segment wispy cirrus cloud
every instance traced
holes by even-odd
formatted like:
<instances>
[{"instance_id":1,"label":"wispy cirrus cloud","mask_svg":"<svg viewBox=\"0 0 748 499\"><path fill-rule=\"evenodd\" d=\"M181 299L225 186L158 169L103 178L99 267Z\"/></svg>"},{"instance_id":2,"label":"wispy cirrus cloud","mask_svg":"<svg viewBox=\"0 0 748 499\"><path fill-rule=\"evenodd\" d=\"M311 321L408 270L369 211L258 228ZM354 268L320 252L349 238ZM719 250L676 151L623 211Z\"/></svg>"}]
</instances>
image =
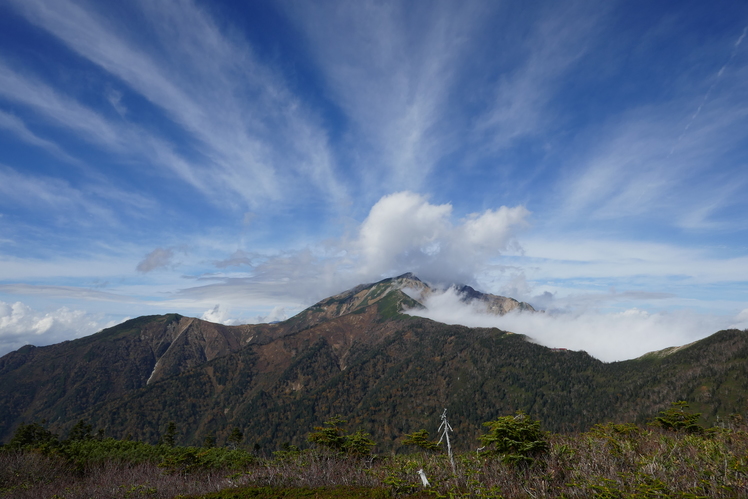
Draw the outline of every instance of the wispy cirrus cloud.
<instances>
[{"instance_id":1,"label":"wispy cirrus cloud","mask_svg":"<svg viewBox=\"0 0 748 499\"><path fill-rule=\"evenodd\" d=\"M69 163L80 164L80 161L74 158L67 153L56 143L40 137L29 129L25 123L21 119L14 115L0 110L0 128L4 129L12 133L21 140L29 144L46 150L53 155L58 157Z\"/></svg>"},{"instance_id":2,"label":"wispy cirrus cloud","mask_svg":"<svg viewBox=\"0 0 748 499\"><path fill-rule=\"evenodd\" d=\"M531 32L521 38L519 44L509 55L516 57L517 52L527 54L520 65L506 64L496 81L492 82L486 108L474 122L472 141L484 156L507 148L522 138L541 136L560 127L564 119L553 106L560 84L574 68L574 64L595 43L605 16L605 9L591 10L579 2L562 6L544 7L534 10L529 9L523 12L523 16L530 16L533 20Z\"/></svg>"},{"instance_id":3,"label":"wispy cirrus cloud","mask_svg":"<svg viewBox=\"0 0 748 499\"><path fill-rule=\"evenodd\" d=\"M586 216L593 220L634 219L644 216L650 221L689 230L734 228L743 223L733 214L746 206L741 194L748 178L740 152L748 137L748 95L743 84L748 73L748 51L737 45L724 44L709 46L710 55L717 60L728 61L719 65L712 61L715 70L695 80L690 73L674 74L670 99L638 105L611 117L596 130L590 130L579 136L591 142L578 149L583 152L574 159L578 166L570 169L559 185L562 207L556 221Z\"/></svg>"},{"instance_id":4,"label":"wispy cirrus cloud","mask_svg":"<svg viewBox=\"0 0 748 499\"><path fill-rule=\"evenodd\" d=\"M127 302L136 303L137 299L128 296L99 289L86 288L75 286L64 286L34 285L22 283L16 283L14 284L0 284L0 293L13 294L20 294L30 296L46 296L54 298L64 298L88 301L115 302Z\"/></svg>"},{"instance_id":5,"label":"wispy cirrus cloud","mask_svg":"<svg viewBox=\"0 0 748 499\"><path fill-rule=\"evenodd\" d=\"M134 156L140 159L146 159L166 170L174 173L197 189L205 190L205 184L199 180L196 172L199 168L176 153L174 146L163 140L150 134L139 126L120 121L116 122L108 119L100 113L55 89L34 76L28 75L26 71L17 70L0 59L0 96L18 104L22 104L40 118L67 131L75 133L80 140L93 144L117 155L120 160L126 160Z\"/></svg>"},{"instance_id":6,"label":"wispy cirrus cloud","mask_svg":"<svg viewBox=\"0 0 748 499\"><path fill-rule=\"evenodd\" d=\"M729 175L712 173L716 163L722 161L746 138L743 125L746 120L745 109L737 108L728 102L716 102L718 108L703 113L702 123L694 125L689 132L689 137L671 155L670 150L677 139L677 124L671 111L646 109L640 109L626 117L610 131L599 147L592 149L590 157L583 161L584 166L564 187L564 209L559 216L570 218L586 212L591 218L600 220L640 216L654 212L660 220L673 220L677 225L692 227L702 224L709 215L730 204L748 178L746 174L736 171Z\"/></svg>"},{"instance_id":7,"label":"wispy cirrus cloud","mask_svg":"<svg viewBox=\"0 0 748 499\"><path fill-rule=\"evenodd\" d=\"M93 5L82 6L69 1L51 2L34 0L13 4L27 19L53 34L71 49L119 79L160 109L197 142L195 147L203 157L202 163L190 163L179 157L161 140L150 140L149 158L170 167L186 181L208 192L214 202L224 202L226 189L244 202L254 206L262 200L279 199L291 185L280 186L278 173L291 170L312 182L328 196L340 199L346 195L334 174L334 161L328 149L326 137L314 123L315 117L288 89L281 75L256 58L250 46L239 37L224 34L207 13L191 2L140 3L147 22L143 27L146 33L135 38L116 22L99 14ZM158 46L158 50L145 50L142 38ZM300 184L294 186L298 194L303 192Z\"/></svg>"},{"instance_id":8,"label":"wispy cirrus cloud","mask_svg":"<svg viewBox=\"0 0 748 499\"><path fill-rule=\"evenodd\" d=\"M130 134L124 134L122 128L110 122L104 117L72 98L63 95L49 85L25 71L16 70L12 65L0 59L0 96L17 103L27 106L40 116L58 125L74 131L87 141L122 150L130 137Z\"/></svg>"},{"instance_id":9,"label":"wispy cirrus cloud","mask_svg":"<svg viewBox=\"0 0 748 499\"><path fill-rule=\"evenodd\" d=\"M385 193L400 189L421 190L443 174L458 176L477 162L497 163L497 155L527 139L548 142L563 126L565 118L557 108L558 91L589 48L594 47L604 24L606 9L591 9L580 2L568 7L515 8L499 3L464 2L458 7L450 2L436 2L414 9L392 2L361 2L354 4L284 4L288 13L306 36L333 98L351 124L344 146L356 148L351 160L357 164L366 192L372 202ZM528 33L516 30L516 21L532 26ZM528 165L525 170L534 176L539 166ZM505 33L505 38L494 36L498 32Z\"/></svg>"},{"instance_id":10,"label":"wispy cirrus cloud","mask_svg":"<svg viewBox=\"0 0 748 499\"><path fill-rule=\"evenodd\" d=\"M646 276L654 278L671 277L681 280L688 279L695 283L741 282L748 281L748 257L725 255L715 247L690 248L672 244L581 237L577 238L524 238L522 242L528 267L534 264L541 268L544 279L597 278L616 278Z\"/></svg>"},{"instance_id":11,"label":"wispy cirrus cloud","mask_svg":"<svg viewBox=\"0 0 748 499\"><path fill-rule=\"evenodd\" d=\"M142 219L158 205L156 201L140 194L126 191L106 179L94 176L77 186L72 184L66 179L53 176L26 173L0 164L0 209L22 210L33 214L39 220L50 220L52 225L59 228L65 227L72 232L84 231L93 226L105 226L110 232L122 226L123 219L132 220ZM12 231L6 228L7 234ZM15 232L20 228L14 227Z\"/></svg>"},{"instance_id":12,"label":"wispy cirrus cloud","mask_svg":"<svg viewBox=\"0 0 748 499\"><path fill-rule=\"evenodd\" d=\"M352 143L356 149L353 160L372 167L360 169L365 185L378 196L395 185L397 189L419 189L438 161L456 147L455 125L465 119L460 114L450 114L458 70L469 57L471 33L481 22L487 6L474 2L465 2L458 5L447 2L434 2L428 5L412 5L414 12L399 3L366 1L353 4L323 4L285 3L286 10L310 42L310 49L321 69L336 102L352 125Z\"/></svg>"},{"instance_id":13,"label":"wispy cirrus cloud","mask_svg":"<svg viewBox=\"0 0 748 499\"><path fill-rule=\"evenodd\" d=\"M80 192L70 187L68 183L57 178L33 176L25 175L10 168L0 165L0 190L6 202L11 201L17 205L36 205L40 203L46 205L45 210L56 209L67 211L71 206L80 205L87 211L92 212L100 212L104 210L94 207L84 199Z\"/></svg>"}]
</instances>

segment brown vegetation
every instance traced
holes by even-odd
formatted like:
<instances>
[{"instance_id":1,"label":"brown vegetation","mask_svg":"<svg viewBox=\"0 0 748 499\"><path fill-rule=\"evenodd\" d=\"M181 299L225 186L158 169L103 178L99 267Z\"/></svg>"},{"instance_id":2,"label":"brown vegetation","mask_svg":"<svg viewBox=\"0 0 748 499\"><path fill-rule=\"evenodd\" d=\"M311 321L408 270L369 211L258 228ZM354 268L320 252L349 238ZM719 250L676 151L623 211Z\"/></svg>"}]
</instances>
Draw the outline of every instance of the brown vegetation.
<instances>
[{"instance_id":1,"label":"brown vegetation","mask_svg":"<svg viewBox=\"0 0 748 499\"><path fill-rule=\"evenodd\" d=\"M293 449L276 453L273 458L255 460L239 469L188 469L147 462L135 464L112 460L75 466L59 455L46 455L30 450L0 452L0 498L122 498L139 497L168 498L186 495L197 497L210 493L212 497L260 497L258 487L272 487L275 491L293 488L349 487L338 491L342 497L398 497L435 495L439 497L567 498L580 497L633 498L658 497L744 497L748 494L748 429L737 416L731 423L699 432L622 424L599 425L586 433L574 435L546 434L548 447L529 464L502 460L501 456L470 452L456 455L456 474L445 454L424 453L388 456L353 457L326 449L301 451ZM423 468L432 486L424 489L417 473ZM378 491L369 495L360 490Z\"/></svg>"}]
</instances>

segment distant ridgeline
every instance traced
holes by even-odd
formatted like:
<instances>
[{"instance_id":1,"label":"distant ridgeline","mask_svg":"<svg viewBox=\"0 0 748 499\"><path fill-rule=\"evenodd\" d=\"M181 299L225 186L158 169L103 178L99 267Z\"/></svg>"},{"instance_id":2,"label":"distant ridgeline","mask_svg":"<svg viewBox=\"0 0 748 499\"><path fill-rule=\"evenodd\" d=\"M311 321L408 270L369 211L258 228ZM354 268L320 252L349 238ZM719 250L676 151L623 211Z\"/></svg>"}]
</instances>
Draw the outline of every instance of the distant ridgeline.
<instances>
[{"instance_id":1,"label":"distant ridgeline","mask_svg":"<svg viewBox=\"0 0 748 499\"><path fill-rule=\"evenodd\" d=\"M201 444L207 436L215 436L220 445L228 441L232 428L240 428L247 444L273 450L287 444L306 446L305 436L313 427L339 413L351 426L371 432L380 452L401 447L404 435L423 428L435 435L443 408L447 408L454 431L453 444L458 449L472 448L483 430L480 423L521 410L540 420L544 428L556 432L584 430L601 421L643 422L678 400L686 400L710 422L733 413L745 414L748 400L748 332L735 330L722 331L684 348L647 355L639 359L606 364L582 352L551 349L526 341L526 337L499 330L448 325L401 313L404 309L422 306L418 301L433 291L410 273L335 295L278 324L227 326L172 314L137 318L85 338L46 347L27 346L0 358L0 440L7 442L18 424L46 420L51 429L63 434L84 418L107 436L157 442L171 421L177 424L176 444ZM532 307L512 299L483 294L465 286L456 289L466 301L479 300L497 314L516 309L531 311Z\"/></svg>"}]
</instances>

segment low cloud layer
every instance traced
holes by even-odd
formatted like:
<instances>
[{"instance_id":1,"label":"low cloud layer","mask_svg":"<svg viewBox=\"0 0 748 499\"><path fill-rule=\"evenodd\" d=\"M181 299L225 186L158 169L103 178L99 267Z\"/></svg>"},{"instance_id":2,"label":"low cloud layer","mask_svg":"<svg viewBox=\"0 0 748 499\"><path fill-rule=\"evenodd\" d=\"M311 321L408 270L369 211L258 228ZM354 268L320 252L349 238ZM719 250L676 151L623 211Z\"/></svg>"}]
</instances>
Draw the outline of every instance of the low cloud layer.
<instances>
[{"instance_id":1,"label":"low cloud layer","mask_svg":"<svg viewBox=\"0 0 748 499\"><path fill-rule=\"evenodd\" d=\"M39 346L51 344L94 333L112 324L102 324L100 320L80 310L73 310L63 307L51 312L45 313L34 310L22 302L8 303L0 302L0 356L10 351L15 350L27 344Z\"/></svg>"},{"instance_id":2,"label":"low cloud layer","mask_svg":"<svg viewBox=\"0 0 748 499\"><path fill-rule=\"evenodd\" d=\"M529 313L511 313L501 316L490 315L478 304L464 304L453 289L432 295L425 303L427 310L410 310L410 314L449 324L459 324L471 327L493 327L528 336L534 341L548 347L582 350L599 359L608 362L636 358L648 352L675 346L681 346L705 337L721 329L733 327L748 328L748 309L731 320L723 317L701 315L684 311L651 313L634 307L620 312L606 313L593 311L577 312Z\"/></svg>"}]
</instances>

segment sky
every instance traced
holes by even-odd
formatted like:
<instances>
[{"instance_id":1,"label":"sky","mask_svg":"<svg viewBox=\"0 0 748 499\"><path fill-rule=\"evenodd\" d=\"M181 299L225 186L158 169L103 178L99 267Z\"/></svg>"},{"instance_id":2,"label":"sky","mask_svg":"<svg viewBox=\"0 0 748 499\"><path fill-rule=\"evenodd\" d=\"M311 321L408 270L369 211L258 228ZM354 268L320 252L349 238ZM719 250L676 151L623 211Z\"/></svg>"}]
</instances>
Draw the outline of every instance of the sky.
<instances>
[{"instance_id":1,"label":"sky","mask_svg":"<svg viewBox=\"0 0 748 499\"><path fill-rule=\"evenodd\" d=\"M493 324L551 346L585 350L605 361L628 359L652 350L689 343L726 327L748 328L748 17L745 1L513 2L489 1L147 1L3 0L0 4L0 356L25 344L44 345L84 336L132 317L173 312L231 325L286 319L319 300L354 286L410 271L436 286L457 282L530 303L544 314L488 318L444 293L428 314L443 322Z\"/></svg>"}]
</instances>

